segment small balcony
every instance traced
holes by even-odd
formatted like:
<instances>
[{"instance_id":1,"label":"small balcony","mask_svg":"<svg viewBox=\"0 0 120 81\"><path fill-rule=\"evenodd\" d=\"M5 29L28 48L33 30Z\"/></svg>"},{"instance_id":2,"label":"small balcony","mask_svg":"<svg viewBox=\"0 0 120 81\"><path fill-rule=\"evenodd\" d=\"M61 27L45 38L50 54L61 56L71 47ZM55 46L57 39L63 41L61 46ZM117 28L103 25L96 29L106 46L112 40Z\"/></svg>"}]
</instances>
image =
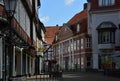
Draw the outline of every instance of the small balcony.
<instances>
[{"instance_id":1,"label":"small balcony","mask_svg":"<svg viewBox=\"0 0 120 81\"><path fill-rule=\"evenodd\" d=\"M115 48L115 44L98 44L98 49L114 49Z\"/></svg>"}]
</instances>

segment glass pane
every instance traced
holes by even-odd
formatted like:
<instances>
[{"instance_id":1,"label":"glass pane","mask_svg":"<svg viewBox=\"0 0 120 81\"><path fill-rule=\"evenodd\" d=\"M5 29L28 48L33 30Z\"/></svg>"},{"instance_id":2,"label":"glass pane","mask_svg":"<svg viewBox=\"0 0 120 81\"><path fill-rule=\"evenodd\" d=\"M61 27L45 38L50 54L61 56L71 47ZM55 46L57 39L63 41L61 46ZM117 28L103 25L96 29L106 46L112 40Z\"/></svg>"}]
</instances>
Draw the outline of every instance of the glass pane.
<instances>
[{"instance_id":1,"label":"glass pane","mask_svg":"<svg viewBox=\"0 0 120 81\"><path fill-rule=\"evenodd\" d=\"M0 3L4 1L2 0L0 0Z\"/></svg>"},{"instance_id":2,"label":"glass pane","mask_svg":"<svg viewBox=\"0 0 120 81\"><path fill-rule=\"evenodd\" d=\"M107 6L114 5L115 4L115 0L99 0L99 6Z\"/></svg>"},{"instance_id":3,"label":"glass pane","mask_svg":"<svg viewBox=\"0 0 120 81\"><path fill-rule=\"evenodd\" d=\"M9 11L14 11L16 6L16 1L18 0L4 0L5 9Z\"/></svg>"}]
</instances>

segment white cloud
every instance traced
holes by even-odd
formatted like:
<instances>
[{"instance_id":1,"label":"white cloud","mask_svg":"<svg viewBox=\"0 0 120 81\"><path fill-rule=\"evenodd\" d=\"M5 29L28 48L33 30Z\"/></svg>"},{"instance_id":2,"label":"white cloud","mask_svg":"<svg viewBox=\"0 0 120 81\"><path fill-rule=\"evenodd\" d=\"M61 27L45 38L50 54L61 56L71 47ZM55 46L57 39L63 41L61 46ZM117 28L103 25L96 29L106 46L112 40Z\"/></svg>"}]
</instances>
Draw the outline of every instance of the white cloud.
<instances>
[{"instance_id":1,"label":"white cloud","mask_svg":"<svg viewBox=\"0 0 120 81\"><path fill-rule=\"evenodd\" d=\"M46 22L50 21L49 20L49 17L47 16L43 16L45 17L41 17L40 20L45 23Z\"/></svg>"},{"instance_id":2,"label":"white cloud","mask_svg":"<svg viewBox=\"0 0 120 81\"><path fill-rule=\"evenodd\" d=\"M69 5L73 3L75 0L65 0L65 5Z\"/></svg>"}]
</instances>

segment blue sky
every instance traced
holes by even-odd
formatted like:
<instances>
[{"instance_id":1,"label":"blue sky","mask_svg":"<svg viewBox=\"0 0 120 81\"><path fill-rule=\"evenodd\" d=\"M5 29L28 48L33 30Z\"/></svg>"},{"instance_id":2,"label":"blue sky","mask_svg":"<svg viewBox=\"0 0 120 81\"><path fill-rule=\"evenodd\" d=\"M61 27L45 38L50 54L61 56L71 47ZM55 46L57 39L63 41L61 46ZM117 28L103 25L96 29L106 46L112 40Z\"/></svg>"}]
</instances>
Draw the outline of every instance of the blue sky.
<instances>
[{"instance_id":1,"label":"blue sky","mask_svg":"<svg viewBox=\"0 0 120 81\"><path fill-rule=\"evenodd\" d=\"M86 0L41 0L41 6L38 11L40 20L42 21L45 26L54 26L58 25L60 26L64 24L62 23L65 23L69 21L73 16L82 10L83 10L83 4L86 3Z\"/></svg>"}]
</instances>

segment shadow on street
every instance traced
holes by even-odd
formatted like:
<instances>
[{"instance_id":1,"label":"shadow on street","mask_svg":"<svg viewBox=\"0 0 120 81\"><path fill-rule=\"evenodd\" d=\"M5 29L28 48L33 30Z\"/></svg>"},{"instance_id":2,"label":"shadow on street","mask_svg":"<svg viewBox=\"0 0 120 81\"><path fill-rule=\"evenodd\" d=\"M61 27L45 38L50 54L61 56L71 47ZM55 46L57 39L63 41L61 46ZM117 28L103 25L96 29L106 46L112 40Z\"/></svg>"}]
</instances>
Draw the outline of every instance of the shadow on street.
<instances>
[{"instance_id":1,"label":"shadow on street","mask_svg":"<svg viewBox=\"0 0 120 81\"><path fill-rule=\"evenodd\" d=\"M97 73L83 72L72 72L74 73L69 72L67 73L63 73L63 81L120 81L120 78L112 77L103 75L102 73Z\"/></svg>"},{"instance_id":2,"label":"shadow on street","mask_svg":"<svg viewBox=\"0 0 120 81\"><path fill-rule=\"evenodd\" d=\"M29 81L120 81L120 77L118 78L104 75L103 73L99 73L87 72L63 72L62 78L43 78L45 79L41 78L41 80L39 76L38 75L37 80L35 79L37 78L33 78L26 80Z\"/></svg>"}]
</instances>

